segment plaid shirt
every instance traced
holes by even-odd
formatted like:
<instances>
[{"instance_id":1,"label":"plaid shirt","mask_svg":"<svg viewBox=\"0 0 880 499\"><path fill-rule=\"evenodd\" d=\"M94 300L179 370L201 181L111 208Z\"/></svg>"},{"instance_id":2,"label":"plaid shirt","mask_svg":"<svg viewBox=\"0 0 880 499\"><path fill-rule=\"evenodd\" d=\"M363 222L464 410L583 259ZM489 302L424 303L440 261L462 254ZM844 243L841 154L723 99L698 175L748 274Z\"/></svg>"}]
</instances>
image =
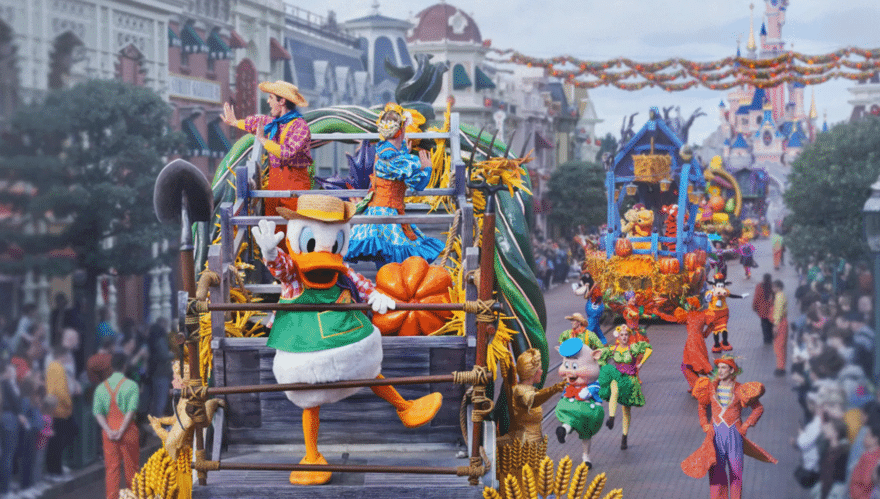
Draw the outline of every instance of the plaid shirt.
<instances>
[{"instance_id":1,"label":"plaid shirt","mask_svg":"<svg viewBox=\"0 0 880 499\"><path fill-rule=\"evenodd\" d=\"M288 254L278 249L276 260L267 263L267 267L275 278L281 283L282 287L281 299L294 299L301 295L303 291L303 285L299 278L295 262ZM346 263L346 268L348 268L347 275L355 285L360 294L363 301L375 290L375 286L371 281L352 269Z\"/></svg>"},{"instance_id":2,"label":"plaid shirt","mask_svg":"<svg viewBox=\"0 0 880 499\"><path fill-rule=\"evenodd\" d=\"M272 168L284 167L297 168L308 168L312 163L310 130L305 120L301 118L297 118L279 128L279 134L286 133L284 142L279 144L278 137L266 137L272 141L267 143L266 150L267 150L269 163ZM273 120L272 116L262 115L254 115L238 121L237 126L249 133L256 134L258 128L263 128Z\"/></svg>"}]
</instances>

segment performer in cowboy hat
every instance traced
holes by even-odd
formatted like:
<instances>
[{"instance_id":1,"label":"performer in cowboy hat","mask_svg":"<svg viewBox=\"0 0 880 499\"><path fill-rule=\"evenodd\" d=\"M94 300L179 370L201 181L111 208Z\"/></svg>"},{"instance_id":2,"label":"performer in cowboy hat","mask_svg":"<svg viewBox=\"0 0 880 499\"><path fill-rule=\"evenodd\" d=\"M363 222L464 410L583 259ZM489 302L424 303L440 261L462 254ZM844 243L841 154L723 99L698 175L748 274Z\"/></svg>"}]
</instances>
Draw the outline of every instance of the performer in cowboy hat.
<instances>
[{"instance_id":1,"label":"performer in cowboy hat","mask_svg":"<svg viewBox=\"0 0 880 499\"><path fill-rule=\"evenodd\" d=\"M258 89L269 94L267 100L270 110L270 115L255 115L240 119L236 118L233 107L228 103L224 103L224 112L221 118L224 123L253 134L263 146L268 154L269 165L268 190L308 190L312 188L312 157L310 147L311 137L308 125L298 109L308 106L308 102L300 93L297 87L291 83L279 80L274 82L261 82ZM265 216L277 215L277 207L282 206L292 209L294 205L291 199L265 198Z\"/></svg>"},{"instance_id":2,"label":"performer in cowboy hat","mask_svg":"<svg viewBox=\"0 0 880 499\"><path fill-rule=\"evenodd\" d=\"M589 320L579 313L575 313L564 318L571 322L572 327L560 334L559 341L560 345L567 340L575 337L579 338L593 350L600 348L605 345L598 336L589 329Z\"/></svg>"}]
</instances>

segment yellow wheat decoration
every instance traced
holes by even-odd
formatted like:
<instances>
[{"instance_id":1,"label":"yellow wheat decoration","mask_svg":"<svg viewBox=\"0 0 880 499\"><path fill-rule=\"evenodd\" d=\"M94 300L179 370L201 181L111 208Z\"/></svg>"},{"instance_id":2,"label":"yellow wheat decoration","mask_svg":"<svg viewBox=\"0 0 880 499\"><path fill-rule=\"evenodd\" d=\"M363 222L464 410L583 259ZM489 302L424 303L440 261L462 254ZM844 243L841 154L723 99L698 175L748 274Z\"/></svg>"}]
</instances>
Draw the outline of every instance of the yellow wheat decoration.
<instances>
[{"instance_id":1,"label":"yellow wheat decoration","mask_svg":"<svg viewBox=\"0 0 880 499\"><path fill-rule=\"evenodd\" d=\"M521 488L518 480L512 475L508 475L504 480L504 486L505 496L509 499L525 499Z\"/></svg>"},{"instance_id":2,"label":"yellow wheat decoration","mask_svg":"<svg viewBox=\"0 0 880 499\"><path fill-rule=\"evenodd\" d=\"M530 499L535 499L537 496L537 492L538 488L534 473L531 467L527 465L522 468L522 480L521 480L524 496Z\"/></svg>"},{"instance_id":3,"label":"yellow wheat decoration","mask_svg":"<svg viewBox=\"0 0 880 499\"><path fill-rule=\"evenodd\" d=\"M589 467L583 462L576 468L570 483L568 491L568 499L579 499L582 495L586 486L586 481L589 471ZM561 490L558 494L561 495Z\"/></svg>"},{"instance_id":4,"label":"yellow wheat decoration","mask_svg":"<svg viewBox=\"0 0 880 499\"><path fill-rule=\"evenodd\" d=\"M136 473L129 488L120 491L120 499L152 499L156 498L171 499L191 499L191 484L180 486L184 483L188 484L190 479L191 447L182 449L176 463L172 461L163 446L151 456L138 473ZM186 473L181 473L180 466L181 461L187 461ZM184 490L189 491L184 496Z\"/></svg>"},{"instance_id":5,"label":"yellow wheat decoration","mask_svg":"<svg viewBox=\"0 0 880 499\"><path fill-rule=\"evenodd\" d=\"M556 478L554 482L554 490L557 496L563 494L566 490L571 475L572 461L567 455L560 462L556 474Z\"/></svg>"},{"instance_id":6,"label":"yellow wheat decoration","mask_svg":"<svg viewBox=\"0 0 880 499\"><path fill-rule=\"evenodd\" d=\"M602 491L603 491L607 478L606 473L601 473L594 478L588 489L584 497L586 499L599 499Z\"/></svg>"},{"instance_id":7,"label":"yellow wheat decoration","mask_svg":"<svg viewBox=\"0 0 880 499\"><path fill-rule=\"evenodd\" d=\"M527 464L522 467L521 479L517 479L513 473L508 473L501 482L498 490L487 487L483 490L483 499L546 499L553 497L559 499L563 497L570 499L599 499L608 478L604 472L594 478L587 488L586 483L590 469L583 462L575 469L573 477L571 473L571 460L567 456L560 461L555 480L553 471L554 463L549 457L545 457L538 466L537 479L531 466ZM609 492L603 499L623 499L623 489L616 489Z\"/></svg>"},{"instance_id":8,"label":"yellow wheat decoration","mask_svg":"<svg viewBox=\"0 0 880 499\"><path fill-rule=\"evenodd\" d=\"M447 139L435 139L436 147L431 151L430 158L432 166L432 173L427 186L431 188L445 188L450 186L452 181L452 174L451 157L447 152ZM423 202L430 205L430 212L435 211L442 206L447 213L452 213L454 210L453 199L449 196L415 196L409 199L412 202ZM447 103L446 110L444 114L444 124L441 128L431 127L426 131L433 132L449 132L450 128L451 103Z\"/></svg>"},{"instance_id":9,"label":"yellow wheat decoration","mask_svg":"<svg viewBox=\"0 0 880 499\"><path fill-rule=\"evenodd\" d=\"M554 464L552 459L545 456L545 457L538 466L537 489L537 493L543 497L544 497L554 494L553 471Z\"/></svg>"}]
</instances>

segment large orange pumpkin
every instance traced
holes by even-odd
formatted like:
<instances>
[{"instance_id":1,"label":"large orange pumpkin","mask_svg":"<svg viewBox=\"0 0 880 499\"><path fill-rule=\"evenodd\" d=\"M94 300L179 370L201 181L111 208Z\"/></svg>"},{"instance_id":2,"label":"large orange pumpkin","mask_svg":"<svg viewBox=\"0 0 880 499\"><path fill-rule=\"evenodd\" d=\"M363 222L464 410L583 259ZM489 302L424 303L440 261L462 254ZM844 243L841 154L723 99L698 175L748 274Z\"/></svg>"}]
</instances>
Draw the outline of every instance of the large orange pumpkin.
<instances>
[{"instance_id":1,"label":"large orange pumpkin","mask_svg":"<svg viewBox=\"0 0 880 499\"><path fill-rule=\"evenodd\" d=\"M449 273L444 267L429 265L425 259L414 255L402 263L391 263L384 266L378 271L376 279L377 290L402 303L450 303L449 289L453 284ZM414 311L394 310L384 314L373 314L373 323L384 336L412 336L427 335L437 330L453 317L452 311Z\"/></svg>"},{"instance_id":2,"label":"large orange pumpkin","mask_svg":"<svg viewBox=\"0 0 880 499\"><path fill-rule=\"evenodd\" d=\"M658 260L660 272L664 274L675 274L679 273L680 267L678 259L673 257L665 257Z\"/></svg>"},{"instance_id":3,"label":"large orange pumpkin","mask_svg":"<svg viewBox=\"0 0 880 499\"><path fill-rule=\"evenodd\" d=\"M623 238L619 238L615 243L615 253L617 256L624 257L631 256L633 248L632 243L629 239Z\"/></svg>"}]
</instances>

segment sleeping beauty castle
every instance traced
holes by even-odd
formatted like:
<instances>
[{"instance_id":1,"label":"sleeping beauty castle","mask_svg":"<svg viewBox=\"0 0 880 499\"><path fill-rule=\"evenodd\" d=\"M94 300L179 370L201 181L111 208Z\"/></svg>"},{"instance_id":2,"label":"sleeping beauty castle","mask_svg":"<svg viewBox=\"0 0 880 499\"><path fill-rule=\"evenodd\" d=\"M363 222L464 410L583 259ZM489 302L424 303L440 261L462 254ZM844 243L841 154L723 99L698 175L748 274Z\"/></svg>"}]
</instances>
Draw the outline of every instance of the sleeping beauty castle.
<instances>
[{"instance_id":1,"label":"sleeping beauty castle","mask_svg":"<svg viewBox=\"0 0 880 499\"><path fill-rule=\"evenodd\" d=\"M733 174L743 191L744 198L774 198L785 189L786 180L793 160L800 154L806 144L813 141L817 132L815 124L817 115L814 95L808 110L804 107L805 85L795 82L767 89L744 85L733 89L718 107L720 126L703 144L702 156L720 155L727 170ZM771 59L785 52L785 43L781 36L781 29L785 22L788 0L766 0L759 33L760 45L756 43L753 11L745 58L756 59ZM736 55L741 56L738 46Z\"/></svg>"}]
</instances>

